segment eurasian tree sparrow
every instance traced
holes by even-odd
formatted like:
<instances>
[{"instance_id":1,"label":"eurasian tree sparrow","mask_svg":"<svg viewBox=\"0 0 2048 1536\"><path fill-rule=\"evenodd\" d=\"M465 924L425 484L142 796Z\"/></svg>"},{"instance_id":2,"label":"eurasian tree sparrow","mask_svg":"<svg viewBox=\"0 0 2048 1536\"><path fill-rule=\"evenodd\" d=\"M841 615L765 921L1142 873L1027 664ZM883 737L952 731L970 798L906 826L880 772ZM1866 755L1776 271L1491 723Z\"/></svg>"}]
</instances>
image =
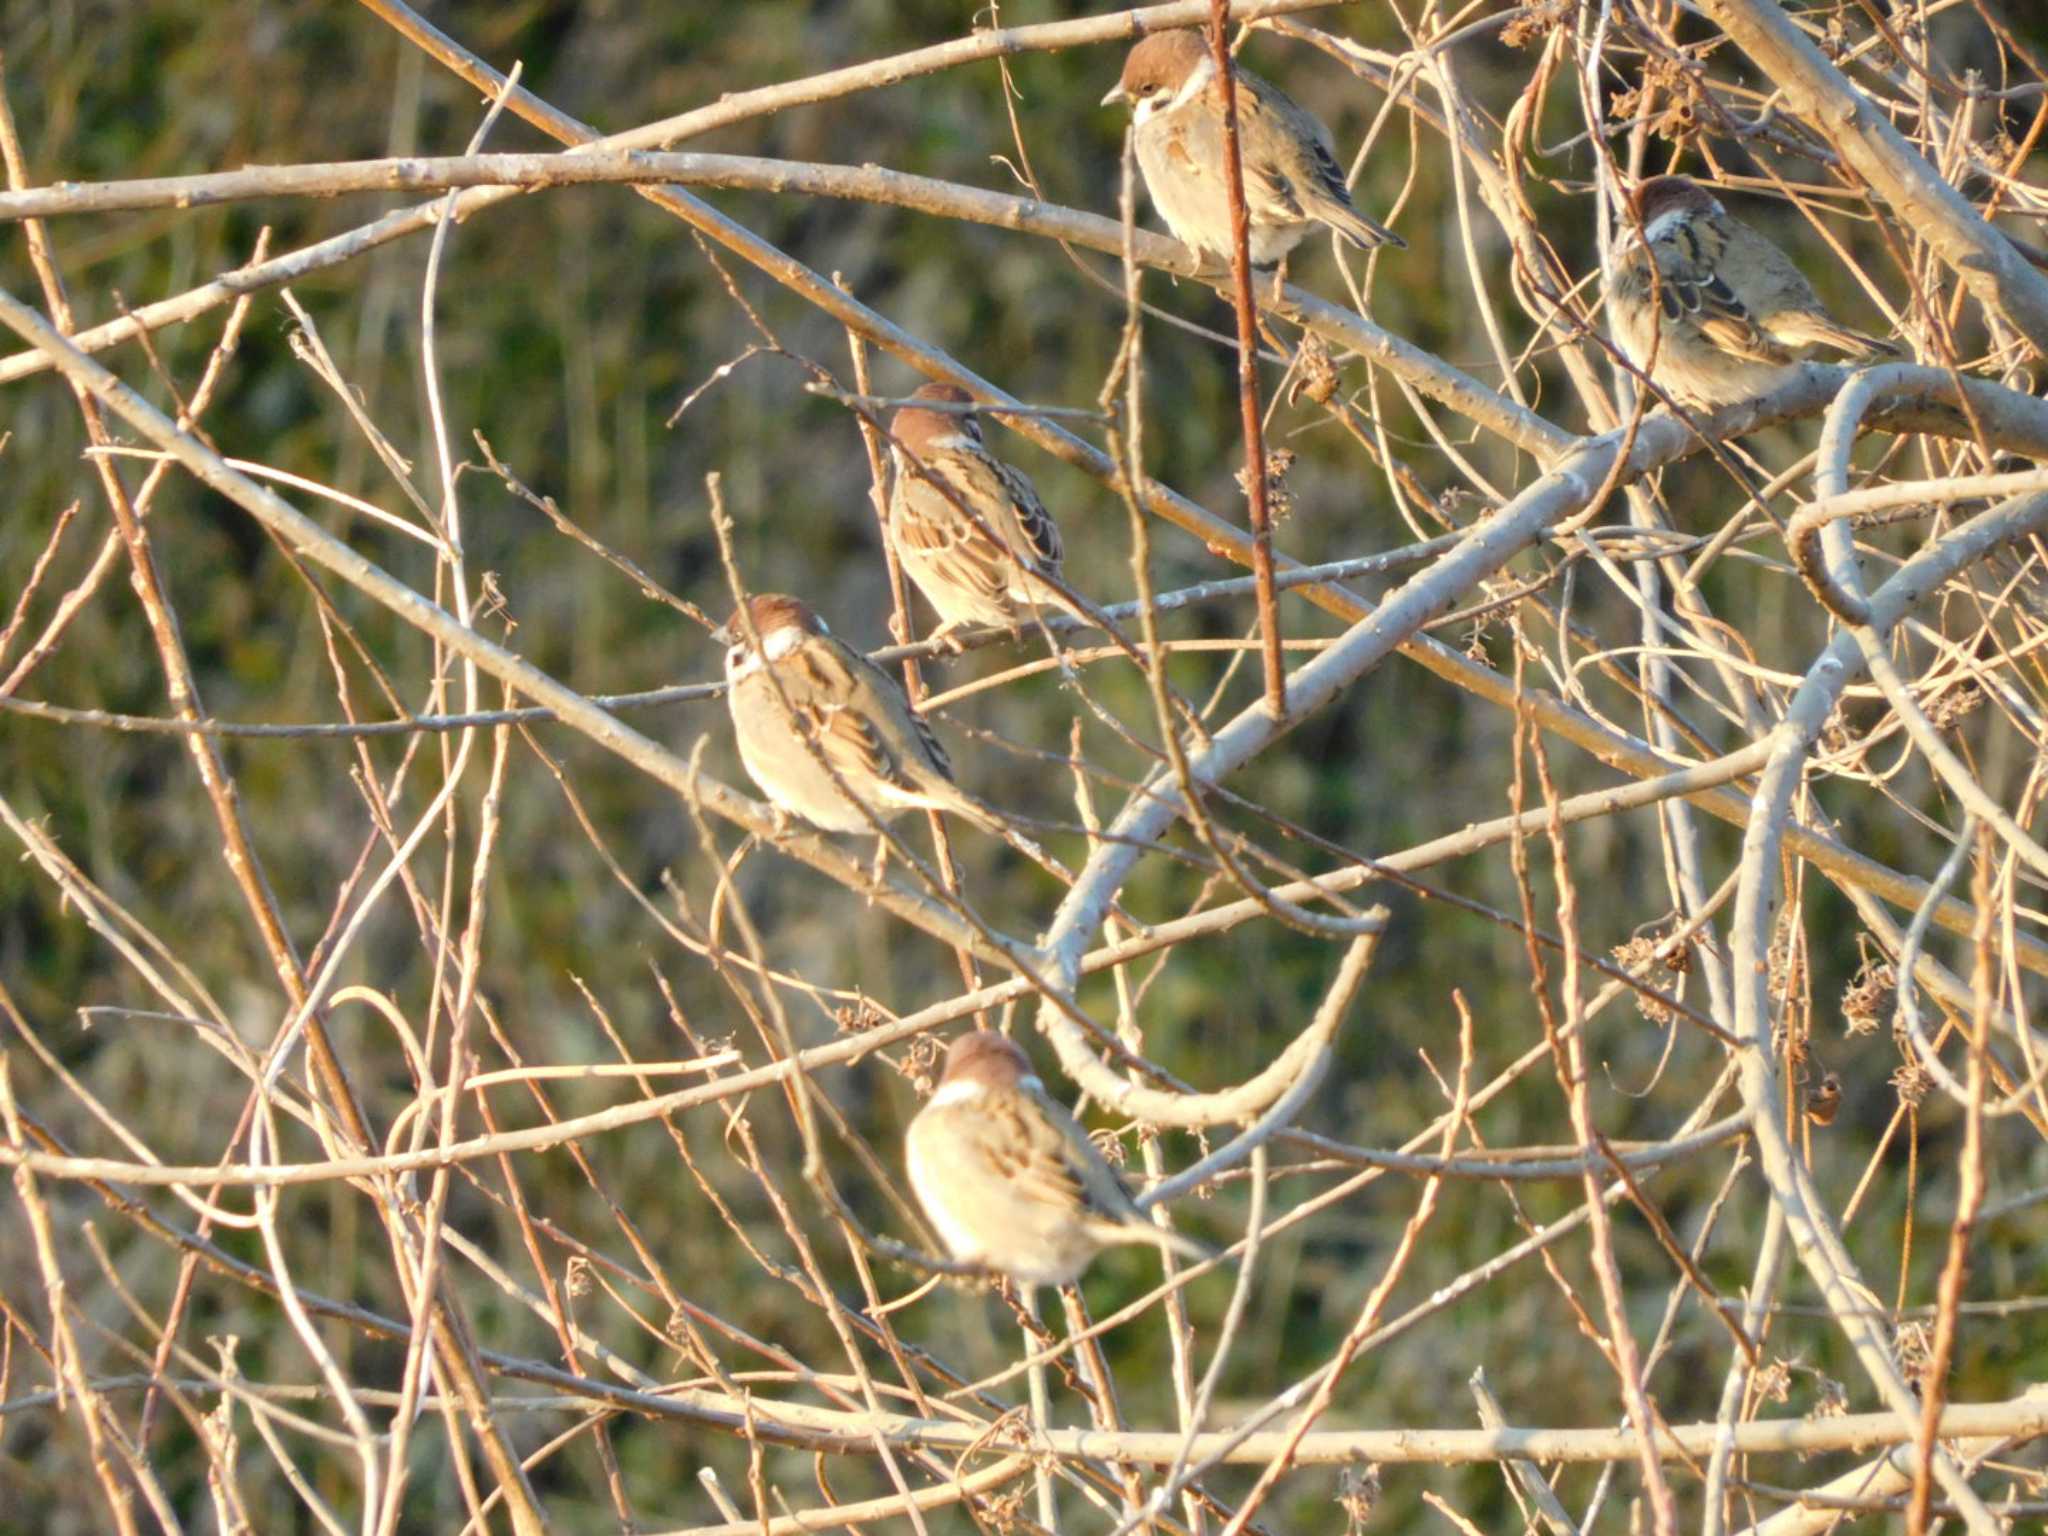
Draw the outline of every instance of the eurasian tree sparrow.
<instances>
[{"instance_id":1,"label":"eurasian tree sparrow","mask_svg":"<svg viewBox=\"0 0 2048 1536\"><path fill-rule=\"evenodd\" d=\"M1059 532L1028 478L987 451L979 418L968 412L922 408L913 404L898 409L891 422L893 473L887 533L902 569L941 617L940 636L965 625L1019 628L1042 605L1050 604L1087 622L1087 615L1039 577L1059 578L1063 550ZM973 397L954 385L930 382L915 389L911 399L942 405L970 405Z\"/></svg>"},{"instance_id":2,"label":"eurasian tree sparrow","mask_svg":"<svg viewBox=\"0 0 2048 1536\"><path fill-rule=\"evenodd\" d=\"M1104 106L1124 100L1132 106L1136 156L1152 201L1177 239L1229 262L1232 249L1221 82L1207 42L1198 31L1176 30L1150 34L1130 49L1118 85L1103 98ZM1235 69L1240 151L1251 262L1262 269L1276 267L1316 224L1324 225L1361 248L1406 242L1355 208L1326 127L1268 82L1242 68Z\"/></svg>"},{"instance_id":3,"label":"eurasian tree sparrow","mask_svg":"<svg viewBox=\"0 0 2048 1536\"><path fill-rule=\"evenodd\" d=\"M753 594L746 603L755 637L739 612L714 636L726 645L727 698L740 756L750 777L776 808L830 832L874 832L875 825L914 807L955 812L1009 840L1013 836L998 814L955 785L948 757L897 681L830 633L825 623L801 599L779 594Z\"/></svg>"},{"instance_id":4,"label":"eurasian tree sparrow","mask_svg":"<svg viewBox=\"0 0 2048 1536\"><path fill-rule=\"evenodd\" d=\"M1633 193L1636 226L1626 229L1614 253L1609 293L1614 340L1629 359L1682 404L1710 410L1753 398L1787 379L1804 348L1822 345L1859 360L1899 354L1894 344L1841 325L1826 312L1810 283L1776 244L1730 215L1712 193L1688 177L1672 175L1647 179Z\"/></svg>"},{"instance_id":5,"label":"eurasian tree sparrow","mask_svg":"<svg viewBox=\"0 0 2048 1536\"><path fill-rule=\"evenodd\" d=\"M956 1259L983 1264L1023 1284L1070 1285L1105 1245L1153 1243L1195 1261L1210 1256L1200 1244L1149 1221L1072 1115L1048 1094L1023 1051L1005 1036L983 1030L963 1036L950 1047L938 1087L907 1129L906 1161L912 1188L949 1251Z\"/></svg>"}]
</instances>

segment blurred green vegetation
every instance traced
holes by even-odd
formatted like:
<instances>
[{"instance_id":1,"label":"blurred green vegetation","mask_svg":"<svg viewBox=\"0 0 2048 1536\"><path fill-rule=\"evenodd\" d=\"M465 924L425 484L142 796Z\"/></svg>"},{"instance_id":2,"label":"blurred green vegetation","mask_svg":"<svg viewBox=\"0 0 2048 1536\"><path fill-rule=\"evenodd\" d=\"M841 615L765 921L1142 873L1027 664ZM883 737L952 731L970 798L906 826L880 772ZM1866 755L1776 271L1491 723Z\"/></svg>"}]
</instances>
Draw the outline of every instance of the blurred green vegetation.
<instances>
[{"instance_id":1,"label":"blurred green vegetation","mask_svg":"<svg viewBox=\"0 0 2048 1536\"><path fill-rule=\"evenodd\" d=\"M690 600L722 614L704 477L722 475L751 584L804 593L844 634L887 639L867 468L852 418L802 389L805 375L778 357L752 356L666 426L678 404L759 339L680 224L619 188L574 189L510 201L454 231L437 300L440 373L458 455L475 429L536 490ZM95 180L415 152L454 153L481 112L365 10L307 0L49 1L0 13L6 84L36 177ZM652 973L703 1035L764 1049L709 968L673 945L606 870L543 762L515 741L491 892L483 990L519 1058L533 1063L611 1060L580 980L642 1059L689 1056ZM792 77L960 34L970 6L893 2L636 5L475 0L431 7L437 24L565 110L612 131ZM1121 324L1118 298L1046 243L891 209L719 194L713 201L863 300L1027 400L1091 404ZM6 716L1 791L191 967L259 1048L287 1010L221 858L212 817L184 746ZM25 859L0 859L0 974L48 1049L170 1161L222 1156L245 1085L177 1023ZM1507 811L1512 722L1396 660L1231 787L1322 836L1365 854L1387 853ZM1399 1144L1444 1102L1424 1061L1457 1067L1457 989L1476 1021L1476 1084L1543 1039L1521 939L1509 928L1393 886L1394 922L1309 1127L1373 1146ZM177 475L157 494L153 536L209 711L232 721L338 718L334 682L314 603L278 551L241 512ZM1533 1261L1368 1354L1349 1373L1325 1427L1474 1422L1466 1378L1483 1363L1511 1417L1556 1426L1616 1422L1619 1399L1559 1289ZM522 654L590 694L714 675L716 649L479 473L460 482L473 571L491 571ZM1204 1087L1242 1078L1299 1028L1334 971L1334 951L1275 923L1176 951L1143 996L1147 1054ZM690 148L851 162L1010 189L1014 155L991 62L720 131ZM1380 1274L1418 1193L1391 1176L1272 1242L1248 1329L1223 1378L1233 1408L1261 1400L1329 1355ZM684 1295L822 1370L844 1367L831 1331L793 1285L764 1279L678 1164L662 1127L642 1124L582 1149ZM63 222L53 227L81 325L184 290L245 260L263 227L286 250L356 226L390 198L266 204ZM1441 141L1395 112L1358 186L1412 247L1380 258L1375 321L1495 383ZM358 748L332 741L232 741L225 749L276 894L302 953L312 951L371 826L354 787ZM228 452L393 506L398 494L337 403L292 355L290 318L274 293L258 298L206 422ZM909 1012L958 989L952 955L774 855L755 854L739 883L778 967ZM12 604L60 511L82 509L31 609L32 634L110 527L70 393L46 374L0 393L0 595ZM434 490L418 313L426 243L412 239L294 285L367 412ZM1814 1140L1819 1185L1840 1205L1893 1117L1896 1055L1885 1034L1846 1038L1835 1006L1859 960L1853 914L1810 878L1801 895L1815 1049L1846 1103ZM1074 820L1070 779L1032 754L1064 750L1076 714L1090 760L1115 774L1141 768L1050 674L974 696L948 715L962 782L1029 816ZM1148 328L1148 467L1212 509L1240 518L1240 449L1227 353L1179 329ZM1112 212L1122 120L1093 105L1117 73L1113 47L1010 63L1028 154L1049 201ZM1407 543L1383 476L1314 405L1281 405L1272 436L1299 454L1280 543L1304 560ZM670 879L700 919L715 876L667 794L564 729L539 728L630 881L659 907ZM1666 1135L1722 1061L1620 1004L1594 1023L1597 1122L1613 1139ZM1910 1200L1915 1238L1905 1296L1929 1301L1953 1191L1954 1115L1937 1100L1918 1122L1920 1187L1896 1136L1849 1239L1889 1300ZM73 706L167 713L161 670L120 567L24 691ZM1397 1313L1582 1198L1577 1185L1449 1186L1392 1304ZM1 1527L96 1531L104 1522L75 1419L23 1412L0 1422ZM1664 854L1642 813L1574 828L1581 940L1601 953L1668 914ZM745 1447L648 1420L612 1430L640 1521L677 1527L711 1518L696 1469L747 1487ZM308 1286L403 1315L381 1232L358 1194L309 1188L287 1197ZM78 1302L109 1330L141 1338L94 1268L77 1227L94 1222L127 1282L152 1312L168 1308L178 1269L173 1253L75 1187L49 1187ZM1130 593L1130 529L1104 489L1003 434L1003 450L1035 477L1068 543L1068 574L1104 602ZM1708 585L1760 663L1796 673L1823 631L1782 569L1726 560ZM1589 162L1569 90L1552 88L1528 194L1574 272L1593 268ZM278 1313L249 1291L202 1275L181 1340L200 1355L215 1335L239 1338L239 1367L255 1380L315 1378ZM1909 768L1887 797L1825 791L1851 845L1919 875L1939 846L1906 808L1957 818ZM1330 123L1348 154L1383 101L1328 58L1296 42L1255 38L1247 58ZM1014 1336L987 1297L945 1288L896 1317L905 1337L975 1374L1014 1354ZM424 1018L435 956L395 894L355 946L342 974ZM562 1231L640 1276L602 1203L564 1151L517 1164L522 1198ZM2027 1314L1964 1328L1956 1397L1996 1397L2044 1374L2044 1329ZM1695 1301L1650 1384L1672 1422L1712 1415L1728 1339ZM662 1342L666 1305L638 1279L580 1301L579 1321L666 1380L697 1368ZM1057 890L972 831L955 840L976 907L1000 927L1034 932ZM1483 1525L1514 1517L1494 1468L1390 1469L1383 1528L1400 1528L1434 1489ZM413 1095L392 1034L364 1009L336 1015L335 1036L380 1128ZM1107 1342L1131 1422L1173 1424L1165 1332L1156 1314ZM787 346L851 380L843 332L766 279L729 262L731 280ZM780 1264L793 1262L767 1200L700 1112L675 1126L733 1211ZM911 1087L883 1062L818 1081L893 1166ZM859 1282L797 1178L798 1146L780 1102L751 1108L763 1155L848 1296ZM1477 1117L1489 1145L1571 1139L1546 1062ZM618 1526L587 1439L536 1474L558 1531ZM420 638L334 583L322 584L412 708L431 657ZM1384 379L1377 406L1406 465L1461 523L1483 510ZM2037 1212L1982 1233L1972 1293L1985 1298L2038 1287ZM5 1047L21 1101L77 1147L117 1152L106 1133L12 1040ZM437 1419L416 1437L406 1529L452 1529L462 1516ZM558 1360L554 1334L467 1269L462 1295L489 1347ZM1835 1335L1789 1316L1772 1344L1816 1373L1796 1375L1787 1408L1819 1398L1819 1373L1847 1382L1856 1407L1872 1405ZM1676 1278L1646 1223L1617 1210L1638 1337L1655 1328ZM1762 1190L1740 1178L1702 1267L1730 1295L1749 1284ZM1462 84L1494 115L1526 87L1535 55L1482 38L1458 50ZM204 1467L178 1414L164 1411L149 1451L183 1515L209 1522ZM1742 209L1801 251L1830 304L1877 321L1796 214L1751 199ZM537 1288L516 1222L458 1181L452 1223ZM702 737L708 770L742 783L716 704L634 718L687 751ZM434 574L420 545L301 498L356 547L424 589ZM1965 729L1993 793L2012 799L2033 750L1982 712ZM1665 1173L1651 1187L1689 1238L1717 1194L1725 1155ZM1662 489L1681 527L1709 532L1732 504L1711 466L1675 469ZM1519 909L1505 851L1429 872L1442 887L1503 912ZM1627 646L1633 608L1582 575L1569 594L1590 643ZM42 1318L40 1283L17 1205L0 1244L0 1294ZM1201 877L1165 860L1148 864L1126 893L1143 917L1182 912ZM222 327L219 312L157 335L168 375L189 391ZM1271 1529L1330 1529L1333 1472L1286 1483ZM1534 328L1507 300L1508 249L1482 217L1471 232L1511 347ZM1154 575L1162 588L1228 573L1195 542L1155 529ZM1086 1287L1097 1315L1143 1292L1156 1259L1112 1254ZM285 1483L245 1451L261 1529L309 1528ZM2040 1148L2002 1121L1993 1198L2048 1174ZM394 1388L402 1353L323 1330L354 1380ZM1389 8L1352 5L1318 20L1377 49L1404 46ZM1091 669L1088 687L1149 735L1149 704L1121 663ZM290 1434L317 1487L351 1510L352 1472L329 1448ZM1559 369L1540 355L1523 382L1553 419L1585 427ZM1206 288L1147 283L1155 303L1213 328L1228 313ZM1188 1203L1187 1225L1220 1238L1242 1227L1246 1191ZM1510 493L1533 472L1449 422L1471 462ZM1937 33L1945 59L1990 72L1982 30L1960 18ZM808 1457L771 1454L764 1470L795 1505L816 1499ZM1599 1315L1583 1238L1555 1250L1557 1273ZM1563 794L1613 775L1560 743L1550 760ZM549 1094L561 1114L620 1102L619 1084L564 1084ZM1833 227L1880 281L1897 275L1867 223ZM1176 619L1173 632L1241 635L1248 603ZM1596 673L1585 702L1640 733L1641 709ZM37 293L18 230L0 235L0 284ZM1175 680L1203 698L1224 676L1214 656L1177 661ZM831 1466L833 1493L886 1491L865 1462ZM1506 627L1445 633L1509 667ZM1297 280L1338 295L1320 242L1295 262ZM934 673L949 684L1021 658L988 650ZM133 347L109 356L160 405L171 402ZM1220 1275L1194 1287L1206 1339L1231 1285ZM837 1171L878 1222L892 1219L849 1157ZM1754 445L1782 468L1807 446L1809 428ZM1714 878L1732 866L1737 834L1706 824ZM509 1091L493 1099L497 1124L533 1124L533 1107ZM1547 852L1533 849L1537 912L1554 920ZM378 739L360 749L388 781L406 748ZM799 999L792 1014L806 1043L836 1022ZM1531 684L1556 645L1541 623L1528 630ZM432 795L432 769L408 777L397 820ZM1255 661L1238 668L1224 712L1255 696ZM1007 25L1067 15L1058 5L1006 5ZM558 1416L515 1419L522 1447L561 1427ZM138 1368L101 1338L86 1348L109 1374ZM1287 608L1291 634L1334 632L1324 615ZM1324 1185L1291 1172L1274 1186L1290 1204ZM354 706L389 713L351 660ZM418 865L431 892L447 845L430 839ZM915 382L902 365L877 359L885 393ZM1107 978L1084 987L1098 1017L1114 1016ZM492 147L543 147L517 122ZM1692 718L1721 749L1729 735L1704 708ZM463 796L467 859L481 778ZM188 1227L192 1214L167 1197L145 1203Z\"/></svg>"}]
</instances>

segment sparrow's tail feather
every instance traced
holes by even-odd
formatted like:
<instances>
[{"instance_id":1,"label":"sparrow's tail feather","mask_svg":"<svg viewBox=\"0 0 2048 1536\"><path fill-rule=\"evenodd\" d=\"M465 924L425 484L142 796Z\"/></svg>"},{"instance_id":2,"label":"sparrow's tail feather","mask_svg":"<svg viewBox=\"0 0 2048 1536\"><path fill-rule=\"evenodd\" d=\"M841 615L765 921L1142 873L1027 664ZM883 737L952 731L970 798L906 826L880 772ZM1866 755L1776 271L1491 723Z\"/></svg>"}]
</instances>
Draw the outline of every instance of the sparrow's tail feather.
<instances>
[{"instance_id":1,"label":"sparrow's tail feather","mask_svg":"<svg viewBox=\"0 0 2048 1536\"><path fill-rule=\"evenodd\" d=\"M1333 197L1319 197L1310 202L1309 211L1312 216L1361 249L1370 249L1384 244L1404 249L1407 243L1397 234L1361 212L1351 204Z\"/></svg>"},{"instance_id":2,"label":"sparrow's tail feather","mask_svg":"<svg viewBox=\"0 0 2048 1536\"><path fill-rule=\"evenodd\" d=\"M1779 339L1793 346L1817 345L1828 347L1856 359L1901 356L1903 351L1897 344L1842 325L1824 315L1800 315L1781 319L1775 326Z\"/></svg>"},{"instance_id":3,"label":"sparrow's tail feather","mask_svg":"<svg viewBox=\"0 0 2048 1536\"><path fill-rule=\"evenodd\" d=\"M1205 1262L1217 1256L1217 1250L1192 1238L1167 1228L1151 1227L1156 1239L1160 1246L1193 1263Z\"/></svg>"},{"instance_id":4,"label":"sparrow's tail feather","mask_svg":"<svg viewBox=\"0 0 2048 1536\"><path fill-rule=\"evenodd\" d=\"M1049 588L1044 589L1048 599L1065 613L1083 623L1093 627L1100 627L1101 621L1080 604Z\"/></svg>"},{"instance_id":5,"label":"sparrow's tail feather","mask_svg":"<svg viewBox=\"0 0 2048 1536\"><path fill-rule=\"evenodd\" d=\"M1083 605L1073 600L1040 575L1034 572L1027 594L1031 601L1042 606L1050 606L1090 627L1100 627L1100 620L1089 613ZM1023 626L1028 632L1030 625L1028 617Z\"/></svg>"},{"instance_id":6,"label":"sparrow's tail feather","mask_svg":"<svg viewBox=\"0 0 2048 1536\"><path fill-rule=\"evenodd\" d=\"M1207 1245L1174 1230L1153 1224L1149 1218L1139 1215L1117 1225L1109 1236L1120 1242L1147 1242L1172 1252L1185 1260L1195 1263L1204 1262L1216 1257L1216 1251Z\"/></svg>"},{"instance_id":7,"label":"sparrow's tail feather","mask_svg":"<svg viewBox=\"0 0 2048 1536\"><path fill-rule=\"evenodd\" d=\"M955 785L948 784L944 793L933 796L934 807L957 814L1004 842L1014 850L1050 872L1070 886L1075 877L1059 860L1023 834L999 811Z\"/></svg>"}]
</instances>

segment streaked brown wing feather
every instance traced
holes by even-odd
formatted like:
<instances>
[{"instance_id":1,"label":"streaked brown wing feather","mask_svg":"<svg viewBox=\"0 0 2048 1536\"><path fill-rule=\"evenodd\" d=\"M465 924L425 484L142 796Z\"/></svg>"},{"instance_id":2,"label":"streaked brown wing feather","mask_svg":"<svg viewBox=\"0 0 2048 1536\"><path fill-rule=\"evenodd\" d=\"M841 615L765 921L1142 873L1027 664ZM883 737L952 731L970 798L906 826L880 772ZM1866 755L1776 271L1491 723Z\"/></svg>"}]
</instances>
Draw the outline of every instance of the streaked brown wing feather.
<instances>
[{"instance_id":1,"label":"streaked brown wing feather","mask_svg":"<svg viewBox=\"0 0 2048 1536\"><path fill-rule=\"evenodd\" d=\"M1351 199L1341 166L1336 158L1334 144L1325 125L1269 83L1242 70L1238 77L1248 88L1241 99L1248 101L1251 115L1268 119L1273 123L1272 136L1275 142L1299 146L1299 155L1289 157L1297 162L1285 169L1300 181L1304 192L1318 192L1348 205Z\"/></svg>"},{"instance_id":2,"label":"streaked brown wing feather","mask_svg":"<svg viewBox=\"0 0 2048 1536\"><path fill-rule=\"evenodd\" d=\"M1718 273L1726 244L1725 235L1703 219L1681 223L1651 247L1661 279L1659 298L1666 319L1674 321L1689 313L1703 336L1721 350L1750 360L1775 363L1788 361L1791 355L1763 330L1749 308Z\"/></svg>"},{"instance_id":3,"label":"streaked brown wing feather","mask_svg":"<svg viewBox=\"0 0 2048 1536\"><path fill-rule=\"evenodd\" d=\"M1789 313L1774 317L1773 328L1779 339L1789 346L1800 347L1811 345L1827 346L1854 358L1902 356L1902 350L1895 342L1856 330L1820 313Z\"/></svg>"},{"instance_id":4,"label":"streaked brown wing feather","mask_svg":"<svg viewBox=\"0 0 2048 1536\"><path fill-rule=\"evenodd\" d=\"M1059 1137L1038 1114L1030 1113L1023 1102L993 1095L978 1106L969 1127L969 1139L977 1154L1023 1199L1060 1210L1081 1210L1093 1207L1089 1195Z\"/></svg>"},{"instance_id":5,"label":"streaked brown wing feather","mask_svg":"<svg viewBox=\"0 0 2048 1536\"><path fill-rule=\"evenodd\" d=\"M1246 143L1261 148L1245 156L1246 194L1251 210L1276 223L1323 222L1360 248L1405 243L1393 232L1361 212L1354 202L1326 125L1265 81L1241 69L1239 102L1247 127Z\"/></svg>"},{"instance_id":6,"label":"streaked brown wing feather","mask_svg":"<svg viewBox=\"0 0 2048 1536\"><path fill-rule=\"evenodd\" d=\"M950 782L953 778L953 770L949 757L929 723L921 714L912 713L911 722L925 755L934 771Z\"/></svg>"},{"instance_id":7,"label":"streaked brown wing feather","mask_svg":"<svg viewBox=\"0 0 2048 1536\"><path fill-rule=\"evenodd\" d=\"M1066 1107L1043 1093L1032 1093L1029 1098L1036 1111L1035 1134L1048 1159L1058 1159L1065 1177L1075 1185L1083 1210L1107 1224L1122 1227L1139 1218L1130 1193L1108 1163L1096 1151L1083 1128Z\"/></svg>"},{"instance_id":8,"label":"streaked brown wing feather","mask_svg":"<svg viewBox=\"0 0 2048 1536\"><path fill-rule=\"evenodd\" d=\"M895 781L901 777L878 732L868 720L845 705L814 699L797 706L798 722L806 737L817 744L827 761L841 777L853 784L874 780Z\"/></svg>"},{"instance_id":9,"label":"streaked brown wing feather","mask_svg":"<svg viewBox=\"0 0 2048 1536\"><path fill-rule=\"evenodd\" d=\"M992 539L952 507L926 505L931 514L900 518L897 535L901 544L926 555L932 563L943 567L947 579L956 586L965 588L998 603L1008 591L1009 583L1003 551Z\"/></svg>"},{"instance_id":10,"label":"streaked brown wing feather","mask_svg":"<svg viewBox=\"0 0 2048 1536\"><path fill-rule=\"evenodd\" d=\"M932 775L951 781L951 763L927 723L902 701L885 697L896 686L893 680L856 652L824 636L805 645L782 664L785 669L800 661L803 686L790 689L801 722L840 773L856 783L864 778L920 789L919 778ZM911 728L907 739L891 729L892 703L898 703Z\"/></svg>"},{"instance_id":11,"label":"streaked brown wing feather","mask_svg":"<svg viewBox=\"0 0 2048 1536\"><path fill-rule=\"evenodd\" d=\"M1022 472L999 460L994 460L993 466L1014 514L1023 546L1018 550L1039 570L1056 571L1063 561L1063 543L1057 527L1029 479Z\"/></svg>"},{"instance_id":12,"label":"streaked brown wing feather","mask_svg":"<svg viewBox=\"0 0 2048 1536\"><path fill-rule=\"evenodd\" d=\"M1026 475L992 456L951 452L932 455L924 465L962 504L955 507L938 484L906 484L898 501L895 534L900 544L923 554L934 564L942 565L950 582L1000 606L1009 601L1016 566L1056 574L1063 554L1059 532ZM969 517L963 508L974 508L981 521Z\"/></svg>"}]
</instances>

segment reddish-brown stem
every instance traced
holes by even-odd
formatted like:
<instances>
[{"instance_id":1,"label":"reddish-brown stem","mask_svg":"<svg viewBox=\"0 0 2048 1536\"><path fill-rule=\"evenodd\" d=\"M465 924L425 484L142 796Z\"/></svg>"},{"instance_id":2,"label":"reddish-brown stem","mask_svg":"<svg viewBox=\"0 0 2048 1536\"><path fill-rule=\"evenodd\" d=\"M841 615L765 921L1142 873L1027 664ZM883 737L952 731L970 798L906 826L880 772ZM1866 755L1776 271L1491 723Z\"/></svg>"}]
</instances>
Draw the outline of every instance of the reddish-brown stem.
<instances>
[{"instance_id":1,"label":"reddish-brown stem","mask_svg":"<svg viewBox=\"0 0 2048 1536\"><path fill-rule=\"evenodd\" d=\"M1232 227L1232 263L1238 338L1238 386L1245 447L1245 484L1253 536L1253 562L1262 650L1265 694L1270 712L1278 719L1286 714L1286 680L1274 577L1270 512L1257 373L1257 311L1249 246L1249 217L1244 185L1235 78L1227 39L1228 0L1213 0L1208 36L1223 104L1226 180Z\"/></svg>"}]
</instances>

